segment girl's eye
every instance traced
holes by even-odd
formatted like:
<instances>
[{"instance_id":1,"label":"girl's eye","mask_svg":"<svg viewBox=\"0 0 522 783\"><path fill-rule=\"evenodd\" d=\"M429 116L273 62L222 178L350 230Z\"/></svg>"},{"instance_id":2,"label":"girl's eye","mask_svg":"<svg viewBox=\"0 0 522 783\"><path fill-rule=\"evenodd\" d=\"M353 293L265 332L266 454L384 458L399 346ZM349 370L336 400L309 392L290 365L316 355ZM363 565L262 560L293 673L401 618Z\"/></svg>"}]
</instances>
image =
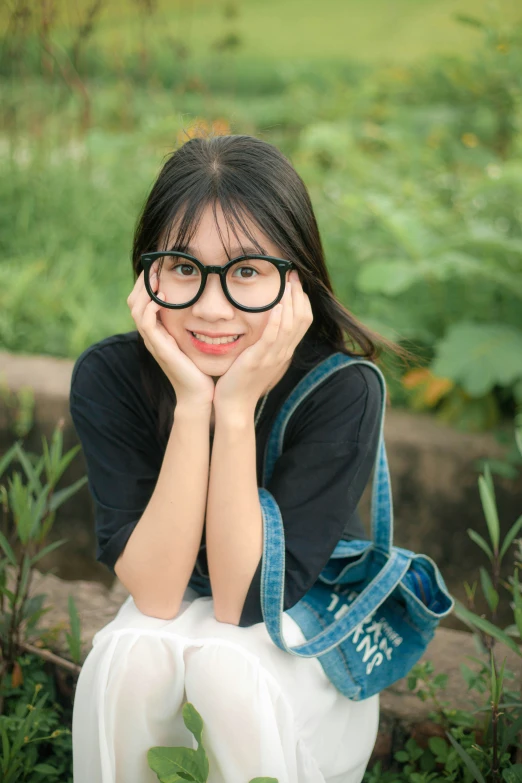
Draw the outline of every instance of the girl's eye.
<instances>
[{"instance_id":1,"label":"girl's eye","mask_svg":"<svg viewBox=\"0 0 522 783\"><path fill-rule=\"evenodd\" d=\"M254 272L254 275L250 274L244 275L237 275L243 279L253 279L253 277L258 275L258 271L253 268L249 266L241 266L239 267L234 268L234 273L239 271L241 270L245 270L250 273Z\"/></svg>"},{"instance_id":2,"label":"girl's eye","mask_svg":"<svg viewBox=\"0 0 522 783\"><path fill-rule=\"evenodd\" d=\"M177 264L171 268L173 272L179 269L184 271L178 272L179 276L183 276L187 277L194 276L189 273L193 271L196 272L200 271L196 267L190 264Z\"/></svg>"}]
</instances>

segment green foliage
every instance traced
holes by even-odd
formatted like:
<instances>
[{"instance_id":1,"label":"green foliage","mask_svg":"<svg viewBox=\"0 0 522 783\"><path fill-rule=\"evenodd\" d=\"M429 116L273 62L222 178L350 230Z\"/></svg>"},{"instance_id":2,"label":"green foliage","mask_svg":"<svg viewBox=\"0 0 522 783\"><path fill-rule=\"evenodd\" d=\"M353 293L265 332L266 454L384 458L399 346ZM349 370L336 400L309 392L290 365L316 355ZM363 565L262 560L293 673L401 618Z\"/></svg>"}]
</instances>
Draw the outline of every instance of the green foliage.
<instances>
[{"instance_id":1,"label":"green foliage","mask_svg":"<svg viewBox=\"0 0 522 783\"><path fill-rule=\"evenodd\" d=\"M38 625L40 618L50 609L44 607L45 594L29 596L31 576L36 565L44 556L62 544L63 540L45 544L51 530L57 509L85 483L85 477L57 491L58 482L78 451L78 445L64 454L61 423L53 433L50 444L42 438L42 455L29 454L23 447L21 441L17 441L0 460L0 498L3 508L0 550L3 556L0 560L0 733L3 753L0 758L1 778L5 783L24 781L35 783L47 779L72 783L71 721L72 703L65 708L58 702L54 679L46 672L43 661L35 655L21 655L27 642L35 649L34 641L44 644L45 633ZM73 598L69 596L70 633L65 633L72 661L80 665L81 633L79 617Z\"/></svg>"},{"instance_id":2,"label":"green foliage","mask_svg":"<svg viewBox=\"0 0 522 783\"><path fill-rule=\"evenodd\" d=\"M2 687L4 702L4 714L0 716L0 734L2 741L2 752L0 756L1 780L5 783L39 783L48 780L58 783L72 783L72 704L65 706L59 702L59 696L53 676L48 673L42 660L33 655L17 656L17 667L12 675L5 678Z\"/></svg>"},{"instance_id":3,"label":"green foliage","mask_svg":"<svg viewBox=\"0 0 522 783\"><path fill-rule=\"evenodd\" d=\"M10 420L10 428L17 438L23 438L30 430L33 424L34 418L34 407L35 403L33 390L30 387L22 388L16 393L12 392L6 384L2 383L0 386L0 398Z\"/></svg>"},{"instance_id":4,"label":"green foliage","mask_svg":"<svg viewBox=\"0 0 522 783\"><path fill-rule=\"evenodd\" d=\"M179 89L174 105L150 51L146 63L141 56L129 68L129 53L121 53L117 81L85 82L82 91L57 69L42 82L19 60L10 60L11 78L0 85L5 111L3 160L6 176L0 178L2 257L0 268L0 343L9 350L75 357L87 346L107 335L135 328L125 301L132 287L130 252L135 218L161 163L160 157L190 135L201 118L218 124L221 132L252 133L276 144L289 156L310 189L319 221L334 287L341 301L369 326L415 351L426 373L389 379L394 402L419 410L430 409L442 420L471 431L492 428L522 402L522 284L522 152L518 132L521 121L522 27L493 16L487 21L465 17L466 26L482 32L482 44L472 58L430 57L409 66L273 62L262 80L263 64L252 57L240 68L221 51L204 67L193 53L173 62L169 53L168 68ZM94 45L95 33L82 42L82 72L97 75L105 62ZM236 18L224 16L221 40L235 32Z\"/></svg>"},{"instance_id":5,"label":"green foliage","mask_svg":"<svg viewBox=\"0 0 522 783\"><path fill-rule=\"evenodd\" d=\"M472 611L477 585L466 587L471 609L456 601L455 614L473 630L476 646L482 657L465 656L478 667L473 669L462 661L460 671L470 693L470 708L453 709L443 696L448 684L448 675L435 674L431 661L421 661L413 667L407 678L407 687L424 702L430 701L434 708L428 716L440 726L445 736L431 736L423 748L412 736L407 740L403 749L394 754L394 766L384 771L380 761L365 773L364 783L442 783L449 780L458 783L497 783L521 780L522 765L512 763L512 748L522 748L520 733L522 729L522 701L519 682L514 689L510 684L516 675L506 667L506 658L498 665L494 652L496 642L500 642L522 658L522 646L511 637L522 637L522 593L517 570L522 558L515 558L514 576L506 586L499 583L499 566L522 526L522 516L516 521L500 545L500 529L492 475L487 467L478 482L484 514L486 518L490 543L471 530L467 531L471 539L482 549L489 561L492 576L485 568L480 568L480 585L491 613L492 620L479 616ZM493 622L499 602L507 590L516 623L504 630ZM516 440L522 453L521 428L516 427ZM522 550L522 541L519 541L519 555ZM518 415L516 425L522 424Z\"/></svg>"},{"instance_id":6,"label":"green foliage","mask_svg":"<svg viewBox=\"0 0 522 783\"><path fill-rule=\"evenodd\" d=\"M160 783L176 783L183 780L194 781L194 783L207 783L209 772L209 763L202 743L203 723L202 718L192 703L188 702L183 705L182 715L185 725L196 739L198 746L197 750L184 747L153 747L149 749L147 756L149 766L157 775ZM277 783L277 779L269 777L256 777L248 783Z\"/></svg>"}]
</instances>

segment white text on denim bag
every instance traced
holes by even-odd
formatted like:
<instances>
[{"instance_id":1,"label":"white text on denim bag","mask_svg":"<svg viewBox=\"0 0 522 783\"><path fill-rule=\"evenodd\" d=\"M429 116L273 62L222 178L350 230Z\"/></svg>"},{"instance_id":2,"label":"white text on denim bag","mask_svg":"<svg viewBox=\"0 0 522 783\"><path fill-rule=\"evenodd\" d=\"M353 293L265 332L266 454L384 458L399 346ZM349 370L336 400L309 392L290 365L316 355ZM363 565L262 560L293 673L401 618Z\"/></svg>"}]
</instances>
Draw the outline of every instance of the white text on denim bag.
<instances>
[{"instance_id":1,"label":"white text on denim bag","mask_svg":"<svg viewBox=\"0 0 522 783\"><path fill-rule=\"evenodd\" d=\"M362 661L367 664L365 674L369 675L375 667L380 666L384 660L391 660L393 649L402 644L403 639L389 624L383 616L376 620L374 612L356 625L346 638L353 637L352 641L356 647L356 651L362 653ZM338 620L348 611L350 603L357 598L358 593L352 592L345 596L347 602L343 602L341 606L334 614L334 618ZM326 611L332 612L340 601L340 596L336 593L331 593L332 600Z\"/></svg>"}]
</instances>

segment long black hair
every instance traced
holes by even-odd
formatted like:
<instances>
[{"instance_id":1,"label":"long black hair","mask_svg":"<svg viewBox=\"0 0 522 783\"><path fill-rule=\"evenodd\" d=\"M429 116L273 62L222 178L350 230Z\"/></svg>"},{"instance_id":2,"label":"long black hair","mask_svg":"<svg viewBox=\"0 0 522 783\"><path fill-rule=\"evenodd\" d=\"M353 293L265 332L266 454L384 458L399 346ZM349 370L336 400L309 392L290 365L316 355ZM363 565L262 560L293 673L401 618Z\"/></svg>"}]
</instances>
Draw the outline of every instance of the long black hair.
<instances>
[{"instance_id":1,"label":"long black hair","mask_svg":"<svg viewBox=\"0 0 522 783\"><path fill-rule=\"evenodd\" d=\"M176 224L175 246L181 251L188 246L206 207L211 204L216 218L217 203L221 206L227 226L237 239L237 225L262 255L267 252L249 232L245 217L251 219L280 250L282 256L296 264L304 291L310 298L314 319L305 337L309 345L315 340L328 343L334 350L376 362L384 347L404 360L415 358L410 352L369 329L354 317L335 297L327 268L317 223L306 186L287 158L273 145L250 135L206 135L190 139L172 153L163 166L146 200L135 229L132 257L135 280L142 271L141 253L167 249L167 241ZM171 384L144 344L138 332L138 343L141 373L145 389L158 416L158 428L166 438L172 424L174 395ZM292 364L304 366L300 350L303 340L294 353Z\"/></svg>"}]
</instances>

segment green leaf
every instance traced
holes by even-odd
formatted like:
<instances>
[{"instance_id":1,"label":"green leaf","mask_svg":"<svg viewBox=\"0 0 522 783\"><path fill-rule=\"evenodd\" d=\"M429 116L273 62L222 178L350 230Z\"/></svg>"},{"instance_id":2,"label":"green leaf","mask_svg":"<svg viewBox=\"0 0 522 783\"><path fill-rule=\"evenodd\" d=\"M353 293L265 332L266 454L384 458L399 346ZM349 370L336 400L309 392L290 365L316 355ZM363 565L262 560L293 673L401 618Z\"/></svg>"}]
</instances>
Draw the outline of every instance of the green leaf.
<instances>
[{"instance_id":1,"label":"green leaf","mask_svg":"<svg viewBox=\"0 0 522 783\"><path fill-rule=\"evenodd\" d=\"M503 780L507 783L522 783L522 764L516 764L508 768L505 768L502 773Z\"/></svg>"},{"instance_id":2,"label":"green leaf","mask_svg":"<svg viewBox=\"0 0 522 783\"><path fill-rule=\"evenodd\" d=\"M496 501L494 485L492 477L490 464L486 460L484 467L484 479L486 482L494 505L496 508Z\"/></svg>"},{"instance_id":3,"label":"green leaf","mask_svg":"<svg viewBox=\"0 0 522 783\"><path fill-rule=\"evenodd\" d=\"M515 431L515 441L518 449L521 455L522 455L522 428L517 428ZM1 469L0 471L0 476L1 474Z\"/></svg>"},{"instance_id":4,"label":"green leaf","mask_svg":"<svg viewBox=\"0 0 522 783\"><path fill-rule=\"evenodd\" d=\"M491 687L491 694L492 702L496 704L499 700L497 697L497 678L495 668L495 662L493 654L493 650L490 650L490 665Z\"/></svg>"},{"instance_id":5,"label":"green leaf","mask_svg":"<svg viewBox=\"0 0 522 783\"><path fill-rule=\"evenodd\" d=\"M515 538L522 527L522 514L514 524L506 535L500 553L500 557L501 561L505 554Z\"/></svg>"},{"instance_id":6,"label":"green leaf","mask_svg":"<svg viewBox=\"0 0 522 783\"><path fill-rule=\"evenodd\" d=\"M433 754L437 757L437 761L445 762L448 754L449 747L446 741L441 737L431 737L428 741L428 745Z\"/></svg>"},{"instance_id":7,"label":"green leaf","mask_svg":"<svg viewBox=\"0 0 522 783\"><path fill-rule=\"evenodd\" d=\"M248 783L278 783L278 779L270 777L257 777L253 779Z\"/></svg>"},{"instance_id":8,"label":"green leaf","mask_svg":"<svg viewBox=\"0 0 522 783\"><path fill-rule=\"evenodd\" d=\"M409 690L413 690L416 688L417 682L417 677L412 675L407 677L407 686Z\"/></svg>"},{"instance_id":9,"label":"green leaf","mask_svg":"<svg viewBox=\"0 0 522 783\"><path fill-rule=\"evenodd\" d=\"M454 612L456 616L469 626L473 628L477 628L492 636L504 644L517 654L522 657L522 651L512 638L507 635L503 631L487 620L478 616L470 611L459 602L458 599L455 599L455 608Z\"/></svg>"},{"instance_id":10,"label":"green leaf","mask_svg":"<svg viewBox=\"0 0 522 783\"><path fill-rule=\"evenodd\" d=\"M4 774L7 772L8 766L10 762L10 745L7 733L2 723L0 723L0 730L2 742L2 758L0 759L2 766L2 770Z\"/></svg>"},{"instance_id":11,"label":"green leaf","mask_svg":"<svg viewBox=\"0 0 522 783\"><path fill-rule=\"evenodd\" d=\"M16 456L23 468L28 480L27 487L30 492L36 493L41 490L41 484L33 466L28 456L18 442L16 445Z\"/></svg>"},{"instance_id":12,"label":"green leaf","mask_svg":"<svg viewBox=\"0 0 522 783\"><path fill-rule=\"evenodd\" d=\"M490 577L484 566L479 568L482 589L489 607L492 612L495 612L499 602L499 594L494 588Z\"/></svg>"},{"instance_id":13,"label":"green leaf","mask_svg":"<svg viewBox=\"0 0 522 783\"><path fill-rule=\"evenodd\" d=\"M520 637L522 637L522 596L518 576L518 569L515 569L513 577L513 587L514 609L514 618Z\"/></svg>"},{"instance_id":14,"label":"green leaf","mask_svg":"<svg viewBox=\"0 0 522 783\"><path fill-rule=\"evenodd\" d=\"M487 543L484 538L477 533L472 529L468 529L467 532L470 537L485 553L492 562L494 557L494 556L492 551Z\"/></svg>"},{"instance_id":15,"label":"green leaf","mask_svg":"<svg viewBox=\"0 0 522 783\"><path fill-rule=\"evenodd\" d=\"M11 547L4 534L0 530L0 545L8 559L11 564L16 567L17 565L17 561L14 552Z\"/></svg>"},{"instance_id":16,"label":"green leaf","mask_svg":"<svg viewBox=\"0 0 522 783\"><path fill-rule=\"evenodd\" d=\"M87 477L84 476L69 486L53 494L49 503L48 507L50 511L54 511L74 494L87 482Z\"/></svg>"},{"instance_id":17,"label":"green leaf","mask_svg":"<svg viewBox=\"0 0 522 783\"><path fill-rule=\"evenodd\" d=\"M0 460L0 478L5 471L12 461L15 455L20 442L18 441L13 444L13 445L3 456Z\"/></svg>"},{"instance_id":18,"label":"green leaf","mask_svg":"<svg viewBox=\"0 0 522 783\"><path fill-rule=\"evenodd\" d=\"M471 397L483 397L493 390L496 385L509 387L522 377L522 331L510 326L502 324L461 321L450 325L443 339L435 345L436 357L429 369L438 377L449 378L461 386Z\"/></svg>"},{"instance_id":19,"label":"green leaf","mask_svg":"<svg viewBox=\"0 0 522 783\"><path fill-rule=\"evenodd\" d=\"M441 673L436 675L433 679L433 685L438 688L443 689L447 688L448 679L448 675Z\"/></svg>"},{"instance_id":20,"label":"green leaf","mask_svg":"<svg viewBox=\"0 0 522 783\"><path fill-rule=\"evenodd\" d=\"M76 445L69 450L60 460L58 464L58 478L61 477L70 463L74 458L79 451L81 447L80 445Z\"/></svg>"},{"instance_id":21,"label":"green leaf","mask_svg":"<svg viewBox=\"0 0 522 783\"><path fill-rule=\"evenodd\" d=\"M32 524L32 512L33 500L25 485L22 482L20 473L15 471L8 482L8 489L9 507L13 516L18 536L22 544L25 546L29 539L29 535Z\"/></svg>"},{"instance_id":22,"label":"green leaf","mask_svg":"<svg viewBox=\"0 0 522 783\"><path fill-rule=\"evenodd\" d=\"M505 729L501 746L500 745L499 754L501 755L505 752L515 739L515 738L522 729L522 715L519 714L519 716L509 727ZM487 705L485 709L490 710L492 706Z\"/></svg>"},{"instance_id":23,"label":"green leaf","mask_svg":"<svg viewBox=\"0 0 522 783\"><path fill-rule=\"evenodd\" d=\"M53 542L44 548L34 556L31 560L31 565L33 565L46 555L63 544L66 543L67 539L62 539L57 541Z\"/></svg>"},{"instance_id":24,"label":"green leaf","mask_svg":"<svg viewBox=\"0 0 522 783\"><path fill-rule=\"evenodd\" d=\"M184 722L187 728L194 736L197 740L198 744L202 744L203 720L192 703L188 702L183 707L182 714Z\"/></svg>"},{"instance_id":25,"label":"green leaf","mask_svg":"<svg viewBox=\"0 0 522 783\"><path fill-rule=\"evenodd\" d=\"M497 510L494 498L491 493L488 485L483 476L479 476L478 483L483 508L493 548L494 553L498 553L499 538L500 532Z\"/></svg>"},{"instance_id":26,"label":"green leaf","mask_svg":"<svg viewBox=\"0 0 522 783\"><path fill-rule=\"evenodd\" d=\"M467 767L473 775L475 780L478 783L486 783L485 779L474 761L449 732L445 732L456 751L462 759Z\"/></svg>"},{"instance_id":27,"label":"green leaf","mask_svg":"<svg viewBox=\"0 0 522 783\"><path fill-rule=\"evenodd\" d=\"M480 678L480 674L478 674L467 666L467 665L461 662L460 667L461 673L467 685L468 690L472 689Z\"/></svg>"},{"instance_id":28,"label":"green leaf","mask_svg":"<svg viewBox=\"0 0 522 783\"><path fill-rule=\"evenodd\" d=\"M42 773L47 774L59 774L60 770L48 764L44 763L40 763L32 767L33 771Z\"/></svg>"},{"instance_id":29,"label":"green leaf","mask_svg":"<svg viewBox=\"0 0 522 783\"><path fill-rule=\"evenodd\" d=\"M7 588L1 584L0 589L0 594L4 594L8 597L11 602L12 603L15 599L15 594Z\"/></svg>"},{"instance_id":30,"label":"green leaf","mask_svg":"<svg viewBox=\"0 0 522 783\"><path fill-rule=\"evenodd\" d=\"M497 687L495 701L495 705L499 703L501 698L504 682L505 666L506 660L504 657L500 671L497 678ZM493 651L491 651L492 660L494 663Z\"/></svg>"},{"instance_id":31,"label":"green leaf","mask_svg":"<svg viewBox=\"0 0 522 783\"><path fill-rule=\"evenodd\" d=\"M70 619L71 634L66 633L66 636L71 656L75 663L79 663L81 656L81 628L79 616L75 602L72 594L69 594L68 599L69 621Z\"/></svg>"},{"instance_id":32,"label":"green leaf","mask_svg":"<svg viewBox=\"0 0 522 783\"><path fill-rule=\"evenodd\" d=\"M198 750L181 747L154 747L149 749L147 756L149 766L158 776L163 783L174 783L180 776L185 780L196 781L196 783L205 783L208 777L209 769L208 759L202 745L203 721L193 704L187 702L183 707L182 714L185 725L198 741Z\"/></svg>"},{"instance_id":33,"label":"green leaf","mask_svg":"<svg viewBox=\"0 0 522 783\"><path fill-rule=\"evenodd\" d=\"M192 703L188 702L183 706L182 714L184 722L187 728L194 736L198 743L198 748L196 753L198 761L204 771L205 777L205 781L208 774L208 760L202 744L203 722L201 717Z\"/></svg>"},{"instance_id":34,"label":"green leaf","mask_svg":"<svg viewBox=\"0 0 522 783\"><path fill-rule=\"evenodd\" d=\"M197 752L192 749L184 747L151 747L147 753L147 759L149 767L157 774L162 783L173 783L179 780L195 781L197 783L205 783L209 772L205 775L197 757Z\"/></svg>"}]
</instances>

